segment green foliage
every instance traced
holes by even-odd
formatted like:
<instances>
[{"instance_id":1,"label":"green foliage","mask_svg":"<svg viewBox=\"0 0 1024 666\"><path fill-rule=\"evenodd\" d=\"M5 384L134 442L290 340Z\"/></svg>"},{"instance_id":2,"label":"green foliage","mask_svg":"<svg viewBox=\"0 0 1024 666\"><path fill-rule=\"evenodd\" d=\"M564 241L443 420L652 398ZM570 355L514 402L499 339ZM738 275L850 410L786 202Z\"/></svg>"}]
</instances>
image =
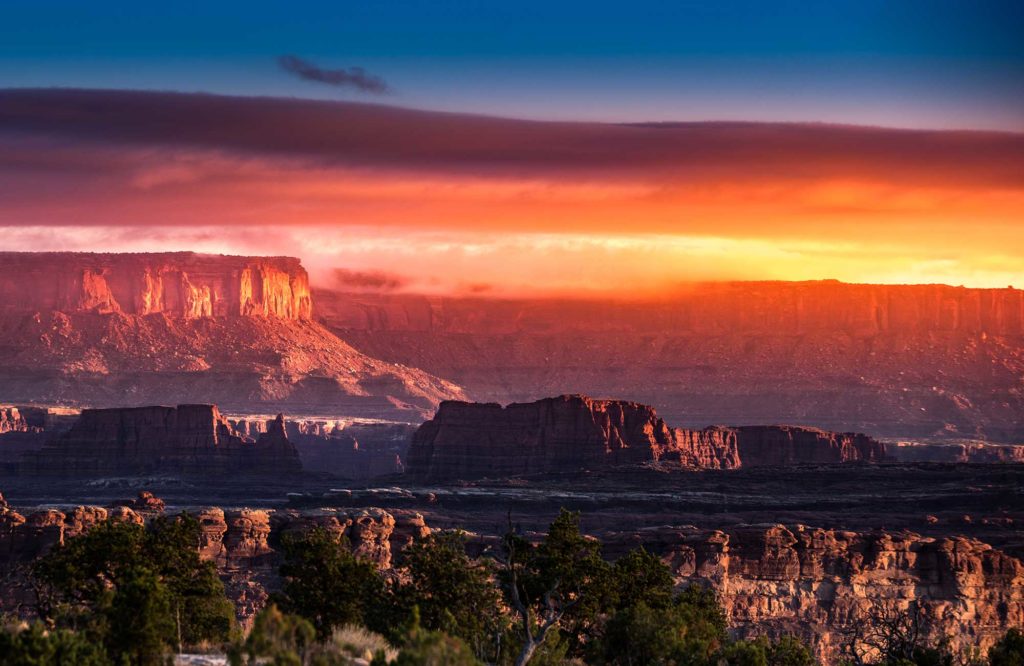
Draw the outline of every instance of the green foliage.
<instances>
[{"instance_id":1,"label":"green foliage","mask_svg":"<svg viewBox=\"0 0 1024 666\"><path fill-rule=\"evenodd\" d=\"M706 594L684 595L665 608L652 608L642 601L618 611L608 622L604 632L590 648L591 658L595 664L607 664L637 666L645 664L703 664L726 643L726 634L720 618L721 611L717 606L710 608L706 605ZM698 603L691 603L694 598Z\"/></svg>"},{"instance_id":2,"label":"green foliage","mask_svg":"<svg viewBox=\"0 0 1024 666\"><path fill-rule=\"evenodd\" d=\"M148 527L108 520L69 540L36 563L33 572L44 588L41 609L43 614L60 625L83 630L89 639L104 644L109 654L116 660L127 658L138 664L157 663L162 654L182 643L189 645L207 641L224 642L232 629L234 612L212 563L201 561L198 552L201 534L199 522L185 514L175 519L157 518Z\"/></svg>"},{"instance_id":3,"label":"green foliage","mask_svg":"<svg viewBox=\"0 0 1024 666\"><path fill-rule=\"evenodd\" d=\"M67 630L57 630L47 631L43 624L37 622L28 627L11 629L0 632L0 662L6 666L110 666L111 663L102 647L89 640L83 635Z\"/></svg>"},{"instance_id":4,"label":"green foliage","mask_svg":"<svg viewBox=\"0 0 1024 666\"><path fill-rule=\"evenodd\" d=\"M477 666L481 664L467 645L460 639L442 632L424 629L420 624L420 613L414 609L406 634L405 643L392 664L396 666ZM385 663L382 654L374 659L373 665Z\"/></svg>"},{"instance_id":5,"label":"green foliage","mask_svg":"<svg viewBox=\"0 0 1024 666\"><path fill-rule=\"evenodd\" d=\"M536 618L550 617L555 609L561 616L557 624L568 641L570 654L578 654L587 636L605 609L615 601L612 567L602 557L600 543L581 534L579 527L579 513L563 509L552 523L543 542L534 547L515 535L507 535L506 542L515 570L522 602ZM503 586L509 592L511 582L507 571Z\"/></svg>"},{"instance_id":6,"label":"green foliage","mask_svg":"<svg viewBox=\"0 0 1024 666\"><path fill-rule=\"evenodd\" d=\"M794 636L785 635L775 642L766 644L766 653L768 666L814 666L817 662L806 645Z\"/></svg>"},{"instance_id":7,"label":"green foliage","mask_svg":"<svg viewBox=\"0 0 1024 666\"><path fill-rule=\"evenodd\" d=\"M265 609L255 618L252 630L243 644L233 646L229 651L229 660L232 666L245 666L259 664L270 664L274 666L302 666L308 662L316 640L316 630L310 622L299 616L282 613L276 606L272 605Z\"/></svg>"},{"instance_id":8,"label":"green foliage","mask_svg":"<svg viewBox=\"0 0 1024 666\"><path fill-rule=\"evenodd\" d=\"M332 629L347 624L365 624L367 618L386 595L384 582L374 564L355 557L344 538L336 536L319 527L302 534L287 534L282 542L284 561L279 570L285 581L282 593L275 596L275 602L286 612L300 615L311 621L321 639L330 636Z\"/></svg>"},{"instance_id":9,"label":"green foliage","mask_svg":"<svg viewBox=\"0 0 1024 666\"><path fill-rule=\"evenodd\" d=\"M642 602L651 608L665 608L670 605L673 599L674 580L670 570L660 559L641 548L637 548L618 559L612 567L613 590L616 596L615 609L625 608Z\"/></svg>"},{"instance_id":10,"label":"green foliage","mask_svg":"<svg viewBox=\"0 0 1024 666\"><path fill-rule=\"evenodd\" d=\"M765 645L761 642L736 641L725 646L716 653L714 660L718 666L768 666L768 662Z\"/></svg>"},{"instance_id":11,"label":"green foliage","mask_svg":"<svg viewBox=\"0 0 1024 666\"><path fill-rule=\"evenodd\" d=\"M1009 630L989 651L988 655L991 666L1024 666L1024 631L1015 628Z\"/></svg>"},{"instance_id":12,"label":"green foliage","mask_svg":"<svg viewBox=\"0 0 1024 666\"><path fill-rule=\"evenodd\" d=\"M423 629L442 631L465 641L479 658L493 661L496 652L495 641L505 623L500 611L500 596L492 580L493 570L486 562L475 563L466 553L465 535L458 532L435 533L403 550L403 570L406 580L397 588L395 596L403 617L410 618L413 608L417 608Z\"/></svg>"}]
</instances>

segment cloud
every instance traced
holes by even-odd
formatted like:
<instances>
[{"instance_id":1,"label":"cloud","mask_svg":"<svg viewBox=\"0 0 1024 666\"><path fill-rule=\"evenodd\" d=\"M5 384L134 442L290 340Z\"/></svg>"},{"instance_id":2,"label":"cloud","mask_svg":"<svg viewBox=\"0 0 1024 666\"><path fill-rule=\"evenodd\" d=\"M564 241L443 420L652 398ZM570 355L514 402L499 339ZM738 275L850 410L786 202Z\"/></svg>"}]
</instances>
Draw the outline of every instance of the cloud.
<instances>
[{"instance_id":1,"label":"cloud","mask_svg":"<svg viewBox=\"0 0 1024 666\"><path fill-rule=\"evenodd\" d=\"M369 291L383 292L394 291L406 286L409 282L408 278L392 273L388 273L381 271L361 271L342 268L337 268L333 270L334 285L342 290Z\"/></svg>"},{"instance_id":2,"label":"cloud","mask_svg":"<svg viewBox=\"0 0 1024 666\"><path fill-rule=\"evenodd\" d=\"M663 184L782 180L871 180L904 184L1024 188L1024 134L963 131L922 131L812 124L700 122L655 126L620 125L588 122L542 122L427 111L361 103L117 90L46 89L0 89L0 133L8 137L30 135L124 146L193 148L239 154L314 160L326 166L387 168L419 173L571 179L643 179L646 183Z\"/></svg>"},{"instance_id":3,"label":"cloud","mask_svg":"<svg viewBox=\"0 0 1024 666\"><path fill-rule=\"evenodd\" d=\"M361 68L357 67L338 69L323 69L308 61L293 55L286 55L278 57L278 62L281 68L303 80L322 83L339 87L350 87L365 92L375 94L384 94L390 91L388 84L380 77L370 74Z\"/></svg>"}]
</instances>

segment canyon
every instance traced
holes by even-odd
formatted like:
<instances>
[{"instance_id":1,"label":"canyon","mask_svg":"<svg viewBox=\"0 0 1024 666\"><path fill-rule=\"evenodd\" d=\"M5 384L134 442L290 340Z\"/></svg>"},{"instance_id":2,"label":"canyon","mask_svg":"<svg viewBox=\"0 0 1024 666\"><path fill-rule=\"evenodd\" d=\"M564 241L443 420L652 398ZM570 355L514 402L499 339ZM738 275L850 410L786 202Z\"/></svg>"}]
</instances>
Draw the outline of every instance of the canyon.
<instances>
[{"instance_id":1,"label":"canyon","mask_svg":"<svg viewBox=\"0 0 1024 666\"><path fill-rule=\"evenodd\" d=\"M1024 317L1024 291L1017 289L978 289L938 285L863 285L821 280L817 282L727 282L686 285L673 294L628 301L579 297L542 298L452 297L314 289L318 318L362 353L416 367L461 385L474 400L507 403L577 392L650 404L676 425L791 423L838 431L859 431L882 437L974 440L1007 443L1024 443Z\"/></svg>"},{"instance_id":2,"label":"canyon","mask_svg":"<svg viewBox=\"0 0 1024 666\"><path fill-rule=\"evenodd\" d=\"M708 427L700 431L669 427L649 405L615 400L595 400L583 395L566 395L527 403L514 403L507 406L449 401L442 403L433 419L423 424L414 434L408 454L408 473L417 480L430 481L541 474L670 460L695 469L711 469L822 463L879 462L887 459L885 445L860 433L834 433L812 428L785 426Z\"/></svg>"},{"instance_id":3,"label":"canyon","mask_svg":"<svg viewBox=\"0 0 1024 666\"><path fill-rule=\"evenodd\" d=\"M796 634L811 644L819 658L834 663L857 627L873 621L882 613L919 611L924 631L933 638L948 637L955 652L988 647L1010 627L1024 623L1024 565L1018 560L976 539L963 537L931 538L910 532L854 531L812 528L802 525L758 524L714 531L690 526L660 526L627 531L599 530L596 534L606 545L606 556L617 557L639 544L658 555L670 568L678 585L708 584L718 594L736 636ZM302 510L228 509L199 507L189 510L202 524L201 557L215 563L242 622L247 624L279 585L277 544L282 534L317 526L347 537L354 552L386 571L393 570L403 548L433 531L421 513L411 510L367 508ZM27 569L33 559L106 518L140 523L165 511L164 503L145 492L135 500L107 506L80 506L65 510L49 508L23 513L0 499L0 608L27 612L35 601ZM496 546L496 533L469 535L482 555Z\"/></svg>"},{"instance_id":4,"label":"canyon","mask_svg":"<svg viewBox=\"0 0 1024 666\"><path fill-rule=\"evenodd\" d=\"M185 399L248 412L259 410L311 414L389 416L398 420L419 421L443 399L464 397L460 387L414 368L372 358L354 349L315 321L306 271L297 259L282 257L238 257L185 253L142 254L2 253L0 263L0 400L11 404L111 407L177 404Z\"/></svg>"}]
</instances>

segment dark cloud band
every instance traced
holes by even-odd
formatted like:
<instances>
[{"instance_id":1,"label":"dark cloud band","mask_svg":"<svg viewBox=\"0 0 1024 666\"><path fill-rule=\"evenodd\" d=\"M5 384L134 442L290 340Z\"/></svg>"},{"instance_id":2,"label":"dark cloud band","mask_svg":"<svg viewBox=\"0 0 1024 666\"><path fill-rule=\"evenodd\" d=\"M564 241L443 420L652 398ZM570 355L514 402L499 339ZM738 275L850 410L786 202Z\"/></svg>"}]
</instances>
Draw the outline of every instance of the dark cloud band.
<instances>
[{"instance_id":1,"label":"dark cloud band","mask_svg":"<svg viewBox=\"0 0 1024 666\"><path fill-rule=\"evenodd\" d=\"M28 137L54 139L65 147L81 140L114 148L128 146L210 149L230 153L296 157L334 165L383 167L407 170L558 177L627 176L669 182L780 179L864 178L902 183L1024 188L1024 134L959 131L919 131L830 125L715 122L674 124L669 126L637 126L576 122L538 122L416 110L361 103L131 91L61 89L0 89L0 162L7 144Z\"/></svg>"},{"instance_id":2,"label":"dark cloud band","mask_svg":"<svg viewBox=\"0 0 1024 666\"><path fill-rule=\"evenodd\" d=\"M389 92L389 86L382 78L368 73L361 68L357 67L338 69L325 69L294 55L285 55L278 58L278 62L282 69L304 80L321 83L333 86L353 88L363 92L375 94L383 94Z\"/></svg>"}]
</instances>

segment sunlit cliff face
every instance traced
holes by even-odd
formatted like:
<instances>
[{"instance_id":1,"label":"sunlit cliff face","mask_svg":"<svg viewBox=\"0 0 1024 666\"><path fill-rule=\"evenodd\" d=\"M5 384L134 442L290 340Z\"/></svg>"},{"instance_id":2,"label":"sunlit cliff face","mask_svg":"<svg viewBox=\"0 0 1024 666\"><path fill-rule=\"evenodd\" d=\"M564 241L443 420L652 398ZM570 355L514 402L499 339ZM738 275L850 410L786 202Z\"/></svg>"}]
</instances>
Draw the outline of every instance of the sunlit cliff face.
<instances>
[{"instance_id":1,"label":"sunlit cliff face","mask_svg":"<svg viewBox=\"0 0 1024 666\"><path fill-rule=\"evenodd\" d=\"M714 123L649 126L527 122L349 104L165 94L64 91L0 91L0 214L6 249L190 250L248 254L301 255L315 282L344 288L490 294L609 293L626 296L658 294L691 279L837 279L853 282L935 282L996 287L1024 283L1024 135L986 132L923 132L835 126Z\"/></svg>"}]
</instances>

